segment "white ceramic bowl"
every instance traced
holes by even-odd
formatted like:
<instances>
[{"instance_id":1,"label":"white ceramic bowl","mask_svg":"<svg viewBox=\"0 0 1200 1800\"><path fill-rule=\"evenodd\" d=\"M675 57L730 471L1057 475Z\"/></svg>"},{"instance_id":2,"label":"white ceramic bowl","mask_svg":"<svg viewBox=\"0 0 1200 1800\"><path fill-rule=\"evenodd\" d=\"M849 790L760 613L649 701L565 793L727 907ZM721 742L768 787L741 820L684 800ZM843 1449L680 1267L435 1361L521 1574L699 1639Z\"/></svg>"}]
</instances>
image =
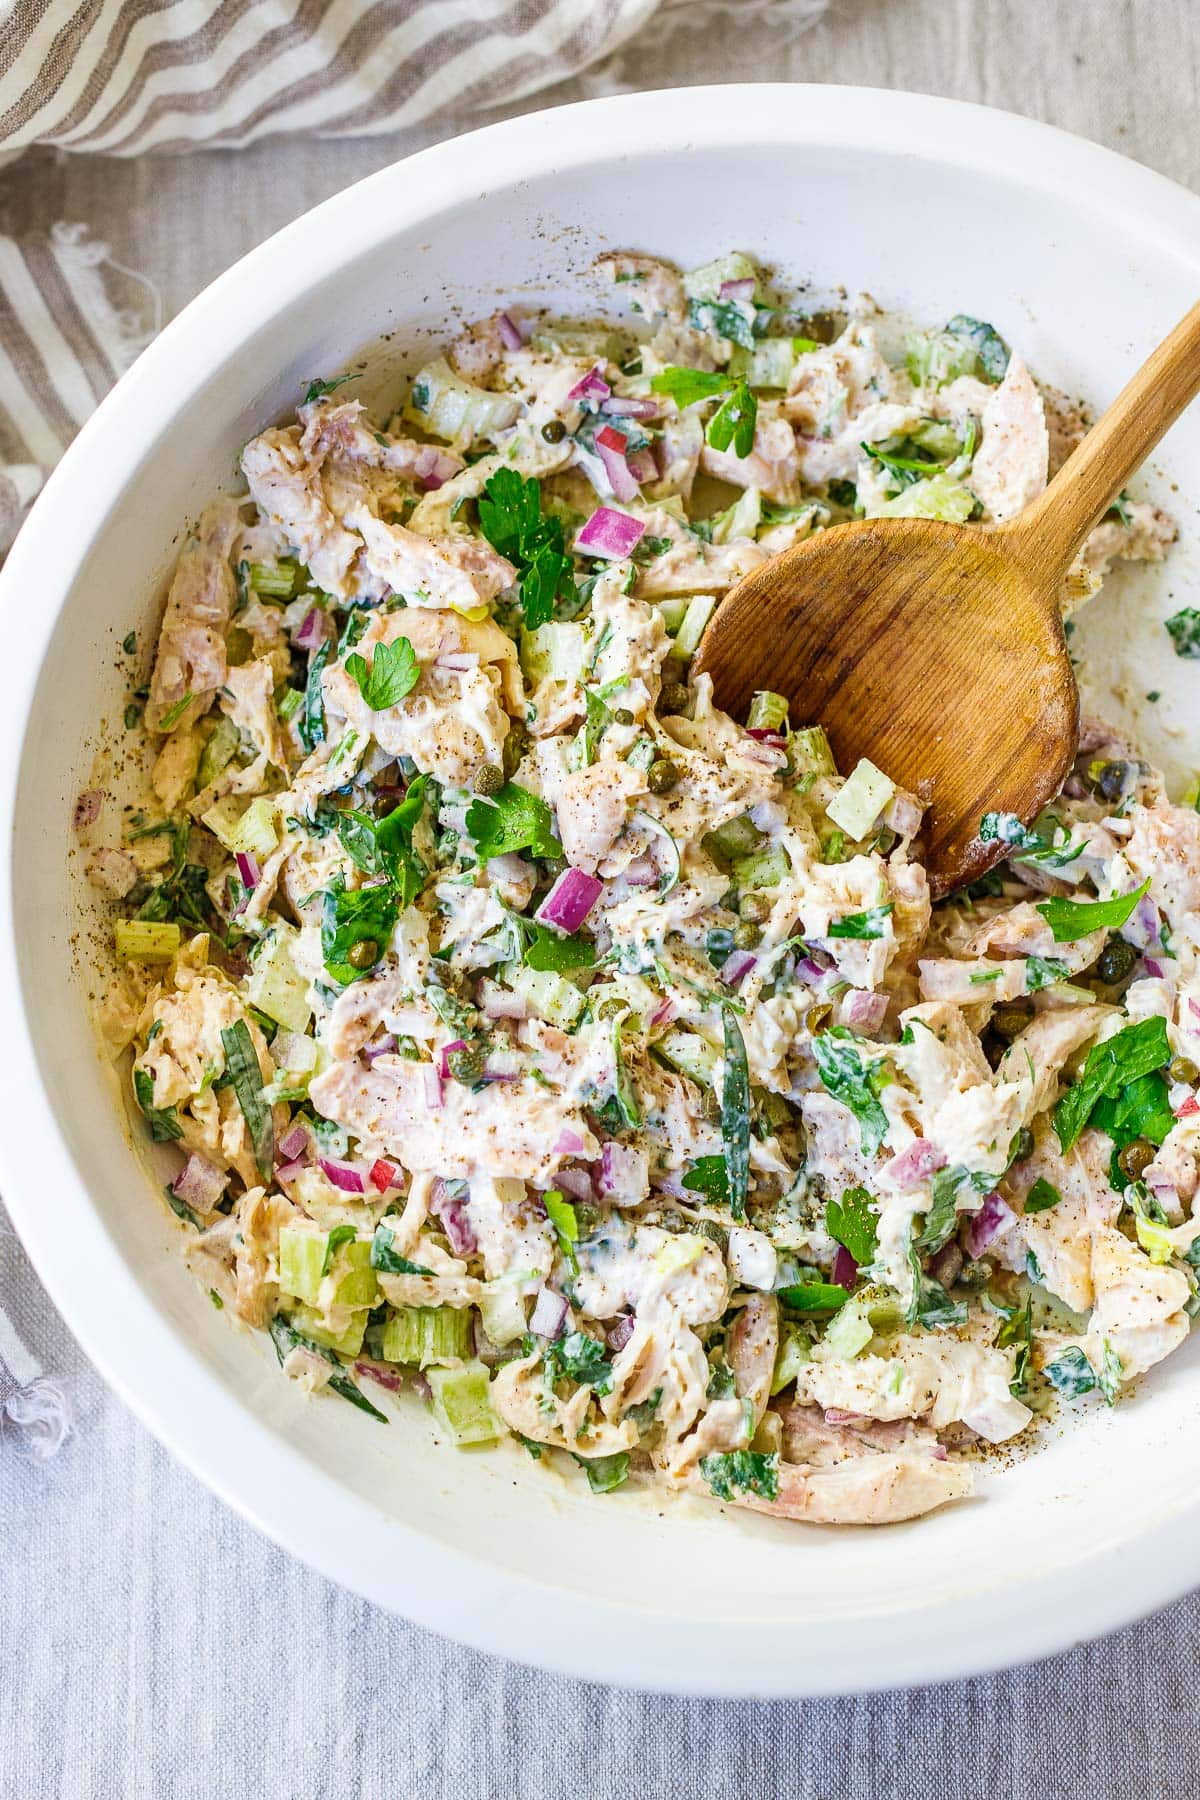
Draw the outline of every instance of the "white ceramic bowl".
<instances>
[{"instance_id":1,"label":"white ceramic bowl","mask_svg":"<svg viewBox=\"0 0 1200 1800\"><path fill-rule=\"evenodd\" d=\"M781 1525L700 1502L649 1504L628 1492L597 1499L514 1451L470 1456L434 1446L430 1423L414 1404L384 1428L332 1400L309 1404L278 1372L267 1338L231 1331L173 1254L178 1233L131 1148L88 1022L94 906L70 846L69 812L105 723L119 730L126 631L148 631L183 524L231 474L241 441L294 405L302 385L392 332L373 385L386 388L397 351L446 334L456 318L549 290L563 307L590 308L589 262L600 249L634 245L692 264L737 246L811 283L818 299L840 283L935 322L960 309L990 318L1049 379L1103 403L1200 290L1200 200L1114 155L1027 121L941 100L838 88L751 86L640 95L525 117L441 146L376 175L297 222L222 277L160 336L87 426L44 492L0 579L8 649L0 666L4 870L0 1005L7 1036L0 1081L0 1163L5 1198L42 1278L84 1347L137 1413L199 1476L282 1545L368 1597L483 1648L612 1682L717 1694L794 1695L924 1681L1028 1658L1118 1625L1200 1581L1200 1362L1186 1347L1111 1415L1099 1409L1009 1469L984 1474L979 1498L912 1525L842 1532ZM1195 589L1199 407L1167 441L1161 467L1178 475L1182 542L1165 576L1112 589L1080 632L1102 688L1135 664L1121 716L1151 687L1165 696L1141 723L1153 749L1187 765L1194 666L1176 662L1161 628L1138 638L1133 620L1163 616Z\"/></svg>"}]
</instances>

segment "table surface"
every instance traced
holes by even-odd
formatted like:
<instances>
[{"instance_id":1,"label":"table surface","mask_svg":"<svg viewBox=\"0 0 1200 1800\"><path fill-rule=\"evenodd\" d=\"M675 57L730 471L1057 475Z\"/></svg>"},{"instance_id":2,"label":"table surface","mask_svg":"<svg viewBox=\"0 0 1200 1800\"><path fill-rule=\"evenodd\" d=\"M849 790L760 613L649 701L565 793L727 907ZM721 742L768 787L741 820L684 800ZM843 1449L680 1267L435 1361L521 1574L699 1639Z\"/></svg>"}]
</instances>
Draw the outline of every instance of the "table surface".
<instances>
[{"instance_id":1,"label":"table surface","mask_svg":"<svg viewBox=\"0 0 1200 1800\"><path fill-rule=\"evenodd\" d=\"M38 1465L10 1437L0 1443L0 1794L39 1800L323 1799L590 1800L654 1796L654 1800L915 1800L920 1797L1117 1800L1189 1792L1200 1739L1200 1596L1113 1637L1022 1671L890 1695L804 1703L722 1703L651 1697L548 1676L455 1647L334 1588L262 1540L173 1462L94 1375L38 1289L0 1215L0 1291L45 1366L64 1375L76 1409L75 1431L55 1459ZM820 24L789 41L779 0L735 0L721 24L689 28L685 7L666 47L537 97L544 105L631 85L780 78L865 84L947 94L1039 117L1109 145L1193 187L1200 187L1200 5L1181 0L836 0ZM154 277L169 314L266 234L360 176L473 120L455 119L399 137L357 142L268 144L246 152L124 163L37 153L0 173L0 231L42 230L57 220L85 220L119 260Z\"/></svg>"}]
</instances>

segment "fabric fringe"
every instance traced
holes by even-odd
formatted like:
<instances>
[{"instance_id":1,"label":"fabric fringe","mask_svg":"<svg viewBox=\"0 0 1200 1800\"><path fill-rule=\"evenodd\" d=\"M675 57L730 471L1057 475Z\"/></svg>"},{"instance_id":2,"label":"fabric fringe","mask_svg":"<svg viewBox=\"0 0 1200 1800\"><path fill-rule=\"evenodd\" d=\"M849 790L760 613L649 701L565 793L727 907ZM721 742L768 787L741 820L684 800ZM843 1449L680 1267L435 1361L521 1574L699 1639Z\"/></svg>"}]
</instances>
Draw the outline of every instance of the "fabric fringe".
<instances>
[{"instance_id":1,"label":"fabric fringe","mask_svg":"<svg viewBox=\"0 0 1200 1800\"><path fill-rule=\"evenodd\" d=\"M50 1376L39 1375L23 1387L15 1389L0 1404L0 1433L14 1433L22 1440L27 1451L38 1461L46 1461L56 1454L72 1430L71 1407L65 1391L60 1383Z\"/></svg>"}]
</instances>

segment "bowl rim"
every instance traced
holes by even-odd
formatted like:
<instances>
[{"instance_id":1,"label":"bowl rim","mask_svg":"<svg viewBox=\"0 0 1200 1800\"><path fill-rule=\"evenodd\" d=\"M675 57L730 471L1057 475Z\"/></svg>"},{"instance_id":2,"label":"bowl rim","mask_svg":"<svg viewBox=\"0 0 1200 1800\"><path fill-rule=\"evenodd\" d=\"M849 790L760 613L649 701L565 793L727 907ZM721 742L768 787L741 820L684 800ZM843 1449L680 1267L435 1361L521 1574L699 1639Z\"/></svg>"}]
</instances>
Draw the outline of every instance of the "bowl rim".
<instances>
[{"instance_id":1,"label":"bowl rim","mask_svg":"<svg viewBox=\"0 0 1200 1800\"><path fill-rule=\"evenodd\" d=\"M0 663L0 1011L12 1034L0 1081L0 1187L36 1273L86 1354L138 1418L195 1476L279 1546L366 1598L486 1652L625 1687L725 1697L809 1696L927 1683L998 1669L1058 1651L1128 1623L1200 1584L1199 1508L1184 1509L1139 1536L1138 1584L1131 1584L1124 1542L1038 1582L1018 1578L988 1599L986 1633L979 1630L979 1599L949 1594L923 1609L824 1624L814 1647L797 1642L794 1624L726 1621L719 1632L508 1574L380 1512L299 1453L229 1392L143 1290L90 1203L81 1207L67 1256L42 1196L58 1182L86 1198L86 1183L60 1132L38 1065L14 936L14 818L27 724L59 611L18 604L28 592L65 596L142 454L205 383L205 364L228 355L297 299L298 250L322 234L321 280L378 242L381 217L394 229L410 228L479 193L479 169L501 190L546 167L548 142L556 168L635 158L706 148L815 144L904 155L1007 176L1030 189L1072 199L1101 190L1114 221L1200 273L1200 198L1167 178L1075 135L1013 114L939 97L854 87L777 83L673 89L591 100L494 123L408 156L361 180L286 226L216 279L169 324L99 406L47 481L0 574L10 652Z\"/></svg>"}]
</instances>

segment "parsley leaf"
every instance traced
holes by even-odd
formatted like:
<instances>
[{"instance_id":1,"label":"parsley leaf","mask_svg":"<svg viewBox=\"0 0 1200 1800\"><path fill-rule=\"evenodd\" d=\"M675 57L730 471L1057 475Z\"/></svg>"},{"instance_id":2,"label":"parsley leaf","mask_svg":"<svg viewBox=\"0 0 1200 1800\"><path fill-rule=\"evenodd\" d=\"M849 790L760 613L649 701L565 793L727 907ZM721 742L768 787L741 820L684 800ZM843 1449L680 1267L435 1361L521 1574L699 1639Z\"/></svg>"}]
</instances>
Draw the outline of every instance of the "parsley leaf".
<instances>
[{"instance_id":1,"label":"parsley leaf","mask_svg":"<svg viewBox=\"0 0 1200 1800\"><path fill-rule=\"evenodd\" d=\"M975 1177L961 1164L938 1170L931 1181L930 1200L922 1231L916 1242L918 1251L933 1254L945 1246L957 1225L957 1196L964 1183L969 1183L977 1191L989 1191L993 1184L991 1177Z\"/></svg>"},{"instance_id":2,"label":"parsley leaf","mask_svg":"<svg viewBox=\"0 0 1200 1800\"><path fill-rule=\"evenodd\" d=\"M292 1350L299 1347L319 1356L334 1367L337 1372L331 1376L328 1384L331 1390L380 1422L388 1423L387 1417L369 1401L346 1373L343 1365L332 1351L300 1333L283 1314L277 1314L269 1322L268 1331L281 1365Z\"/></svg>"},{"instance_id":3,"label":"parsley leaf","mask_svg":"<svg viewBox=\"0 0 1200 1800\"><path fill-rule=\"evenodd\" d=\"M1044 958L1034 955L1026 957L1025 967L1026 991L1031 994L1039 991L1047 986L1067 979L1069 974L1068 966L1063 960L1055 958Z\"/></svg>"},{"instance_id":4,"label":"parsley leaf","mask_svg":"<svg viewBox=\"0 0 1200 1800\"><path fill-rule=\"evenodd\" d=\"M827 934L830 939L848 939L865 940L882 938L885 934L885 922L894 909L894 903L888 903L865 911L844 916L831 922Z\"/></svg>"},{"instance_id":5,"label":"parsley leaf","mask_svg":"<svg viewBox=\"0 0 1200 1800\"><path fill-rule=\"evenodd\" d=\"M736 302L695 298L689 301L689 321L693 327L701 331L709 332L749 349L754 347L752 321Z\"/></svg>"},{"instance_id":6,"label":"parsley leaf","mask_svg":"<svg viewBox=\"0 0 1200 1800\"><path fill-rule=\"evenodd\" d=\"M983 377L994 384L1003 380L1011 356L1007 344L990 323L977 320L967 315L958 314L949 320L945 328L947 333L971 345L975 352Z\"/></svg>"},{"instance_id":7,"label":"parsley leaf","mask_svg":"<svg viewBox=\"0 0 1200 1800\"><path fill-rule=\"evenodd\" d=\"M859 1122L864 1154L871 1156L877 1152L886 1134L888 1124L887 1116L878 1099L879 1074L873 1065L865 1064L857 1049L854 1035L846 1027L833 1027L813 1038L813 1049L822 1082L827 1092L849 1108Z\"/></svg>"},{"instance_id":8,"label":"parsley leaf","mask_svg":"<svg viewBox=\"0 0 1200 1800\"><path fill-rule=\"evenodd\" d=\"M996 1347L1002 1349L1015 1345L1014 1370L1010 1390L1014 1397L1021 1398L1026 1388L1031 1370L1032 1348L1032 1296L1028 1295L1024 1308L1014 1308L1007 1313L995 1339Z\"/></svg>"},{"instance_id":9,"label":"parsley leaf","mask_svg":"<svg viewBox=\"0 0 1200 1800\"><path fill-rule=\"evenodd\" d=\"M1024 1209L1026 1215L1034 1214L1048 1210L1060 1203L1062 1198L1061 1193L1048 1181L1042 1177L1038 1177L1026 1195Z\"/></svg>"},{"instance_id":10,"label":"parsley leaf","mask_svg":"<svg viewBox=\"0 0 1200 1800\"><path fill-rule=\"evenodd\" d=\"M764 1453L745 1450L732 1452L712 1453L700 1459L700 1471L716 1498L728 1501L732 1499L735 1490L772 1501L778 1497L779 1457L777 1453Z\"/></svg>"},{"instance_id":11,"label":"parsley leaf","mask_svg":"<svg viewBox=\"0 0 1200 1800\"><path fill-rule=\"evenodd\" d=\"M301 404L308 405L333 392L355 378L351 372L330 380L318 378L310 381Z\"/></svg>"},{"instance_id":12,"label":"parsley leaf","mask_svg":"<svg viewBox=\"0 0 1200 1800\"><path fill-rule=\"evenodd\" d=\"M712 1205L729 1205L729 1189L728 1174L724 1157L715 1154L699 1158L683 1178L683 1186L690 1191L704 1195Z\"/></svg>"},{"instance_id":13,"label":"parsley leaf","mask_svg":"<svg viewBox=\"0 0 1200 1800\"><path fill-rule=\"evenodd\" d=\"M727 1003L722 1006L724 1042L724 1067L721 1098L721 1124L730 1208L734 1219L744 1219L749 1180L750 1099L748 1065L744 1041L733 1009Z\"/></svg>"},{"instance_id":14,"label":"parsley leaf","mask_svg":"<svg viewBox=\"0 0 1200 1800\"><path fill-rule=\"evenodd\" d=\"M161 1109L153 1105L154 1079L147 1070L139 1068L134 1070L133 1079L134 1092L137 1103L148 1123L152 1141L161 1142L177 1140L182 1137L182 1128L179 1124L175 1104Z\"/></svg>"},{"instance_id":15,"label":"parsley leaf","mask_svg":"<svg viewBox=\"0 0 1200 1800\"><path fill-rule=\"evenodd\" d=\"M338 832L343 846L356 868L368 876L385 875L395 891L401 907L408 906L420 892L427 872L423 863L412 847L412 832L423 810L430 777L421 774L411 782L403 799L392 812L379 820L365 813L349 810L336 814Z\"/></svg>"},{"instance_id":16,"label":"parsley leaf","mask_svg":"<svg viewBox=\"0 0 1200 1800\"><path fill-rule=\"evenodd\" d=\"M1052 1386L1067 1398L1075 1398L1095 1390L1098 1384L1093 1370L1082 1350L1077 1346L1070 1346L1055 1359L1046 1365L1043 1372Z\"/></svg>"},{"instance_id":17,"label":"parsley leaf","mask_svg":"<svg viewBox=\"0 0 1200 1800\"><path fill-rule=\"evenodd\" d=\"M1090 1050L1081 1078L1061 1098L1054 1109L1053 1123L1064 1153L1074 1145L1101 1100L1115 1098L1128 1084L1168 1064L1172 1055L1163 1018L1154 1015L1124 1029Z\"/></svg>"},{"instance_id":18,"label":"parsley leaf","mask_svg":"<svg viewBox=\"0 0 1200 1800\"><path fill-rule=\"evenodd\" d=\"M804 1313L829 1312L837 1311L849 1298L849 1291L843 1286L817 1278L799 1282L777 1290L779 1300L792 1311Z\"/></svg>"},{"instance_id":19,"label":"parsley leaf","mask_svg":"<svg viewBox=\"0 0 1200 1800\"><path fill-rule=\"evenodd\" d=\"M1171 638L1176 656L1188 659L1200 658L1200 610L1189 607L1180 610L1165 621L1165 627Z\"/></svg>"},{"instance_id":20,"label":"parsley leaf","mask_svg":"<svg viewBox=\"0 0 1200 1800\"><path fill-rule=\"evenodd\" d=\"M411 692L420 678L420 666L410 641L403 636L393 641L377 643L370 668L360 653L355 651L346 660L345 669L353 677L367 706L374 712L384 711L394 706Z\"/></svg>"},{"instance_id":21,"label":"parsley leaf","mask_svg":"<svg viewBox=\"0 0 1200 1800\"><path fill-rule=\"evenodd\" d=\"M394 1249L395 1233L391 1228L381 1223L376 1228L372 1241L370 1255L370 1267L385 1273L420 1276L431 1276L433 1271L406 1258Z\"/></svg>"},{"instance_id":22,"label":"parsley leaf","mask_svg":"<svg viewBox=\"0 0 1200 1800\"><path fill-rule=\"evenodd\" d=\"M552 1343L544 1353L545 1370L551 1382L564 1377L582 1385L590 1385L599 1396L608 1393L612 1386L612 1367L605 1355L603 1344L581 1330L577 1330Z\"/></svg>"},{"instance_id":23,"label":"parsley leaf","mask_svg":"<svg viewBox=\"0 0 1200 1800\"><path fill-rule=\"evenodd\" d=\"M226 1060L226 1069L250 1136L257 1169L264 1180L270 1180L273 1171L274 1133L272 1109L263 1098L263 1081L257 1055L246 1022L240 1019L232 1025L221 1029L221 1038Z\"/></svg>"},{"instance_id":24,"label":"parsley leaf","mask_svg":"<svg viewBox=\"0 0 1200 1800\"><path fill-rule=\"evenodd\" d=\"M302 710L296 721L296 731L305 749L310 752L325 739L326 731L322 687L322 675L331 655L332 645L326 639L315 653L310 664L304 691Z\"/></svg>"},{"instance_id":25,"label":"parsley leaf","mask_svg":"<svg viewBox=\"0 0 1200 1800\"><path fill-rule=\"evenodd\" d=\"M619 1488L627 1479L629 1463L629 1452L621 1451L594 1458L589 1458L573 1453L574 1459L583 1469L586 1475L590 1491L594 1494L604 1494Z\"/></svg>"},{"instance_id":26,"label":"parsley leaf","mask_svg":"<svg viewBox=\"0 0 1200 1800\"><path fill-rule=\"evenodd\" d=\"M560 857L563 848L553 834L551 810L542 799L511 780L491 799L476 798L467 809L466 822L467 834L474 840L479 861L484 862L493 857L528 848L537 857Z\"/></svg>"},{"instance_id":27,"label":"parsley leaf","mask_svg":"<svg viewBox=\"0 0 1200 1800\"><path fill-rule=\"evenodd\" d=\"M524 478L515 470L503 467L490 476L478 501L479 528L495 549L517 567L520 578L520 599L527 627L532 630L552 619L557 597L571 598L574 592L573 563L565 550L563 528L559 518L542 516L540 483L534 478Z\"/></svg>"},{"instance_id":28,"label":"parsley leaf","mask_svg":"<svg viewBox=\"0 0 1200 1800\"><path fill-rule=\"evenodd\" d=\"M539 972L560 972L593 966L597 957L594 941L582 933L563 934L542 926L535 921L521 921L531 929L531 937L524 950L523 959L525 966Z\"/></svg>"},{"instance_id":29,"label":"parsley leaf","mask_svg":"<svg viewBox=\"0 0 1200 1800\"><path fill-rule=\"evenodd\" d=\"M652 392L668 395L681 408L703 399L708 399L727 393L731 385L730 378L720 373L713 373L671 365L652 377L650 384Z\"/></svg>"},{"instance_id":30,"label":"parsley leaf","mask_svg":"<svg viewBox=\"0 0 1200 1800\"><path fill-rule=\"evenodd\" d=\"M1074 941L1100 928L1118 929L1125 924L1150 886L1150 877L1131 894L1093 902L1073 902L1057 896L1037 905L1036 909L1050 925L1056 943Z\"/></svg>"},{"instance_id":31,"label":"parsley leaf","mask_svg":"<svg viewBox=\"0 0 1200 1800\"><path fill-rule=\"evenodd\" d=\"M757 401L745 380L739 380L710 421L706 433L706 440L711 447L720 452L727 451L732 443L736 457L745 459L753 449L757 420Z\"/></svg>"},{"instance_id":32,"label":"parsley leaf","mask_svg":"<svg viewBox=\"0 0 1200 1800\"><path fill-rule=\"evenodd\" d=\"M924 1274L918 1252L918 1240L909 1245L909 1264L912 1276L913 1290L906 1321L910 1330L918 1321L930 1330L941 1326L962 1324L966 1321L968 1308L965 1302L952 1303L943 1285Z\"/></svg>"},{"instance_id":33,"label":"parsley leaf","mask_svg":"<svg viewBox=\"0 0 1200 1800\"><path fill-rule=\"evenodd\" d=\"M825 1225L829 1235L846 1249L860 1268L874 1261L877 1247L877 1219L871 1207L871 1195L865 1187L855 1186L845 1190L840 1199L832 1197L826 1204Z\"/></svg>"},{"instance_id":34,"label":"parsley leaf","mask_svg":"<svg viewBox=\"0 0 1200 1800\"><path fill-rule=\"evenodd\" d=\"M344 987L359 979L366 971L349 960L349 953L358 944L373 944L375 948L370 967L383 955L398 918L401 904L399 893L389 885L381 884L348 891L343 885L334 885L325 892L321 932L323 961L331 976Z\"/></svg>"}]
</instances>

